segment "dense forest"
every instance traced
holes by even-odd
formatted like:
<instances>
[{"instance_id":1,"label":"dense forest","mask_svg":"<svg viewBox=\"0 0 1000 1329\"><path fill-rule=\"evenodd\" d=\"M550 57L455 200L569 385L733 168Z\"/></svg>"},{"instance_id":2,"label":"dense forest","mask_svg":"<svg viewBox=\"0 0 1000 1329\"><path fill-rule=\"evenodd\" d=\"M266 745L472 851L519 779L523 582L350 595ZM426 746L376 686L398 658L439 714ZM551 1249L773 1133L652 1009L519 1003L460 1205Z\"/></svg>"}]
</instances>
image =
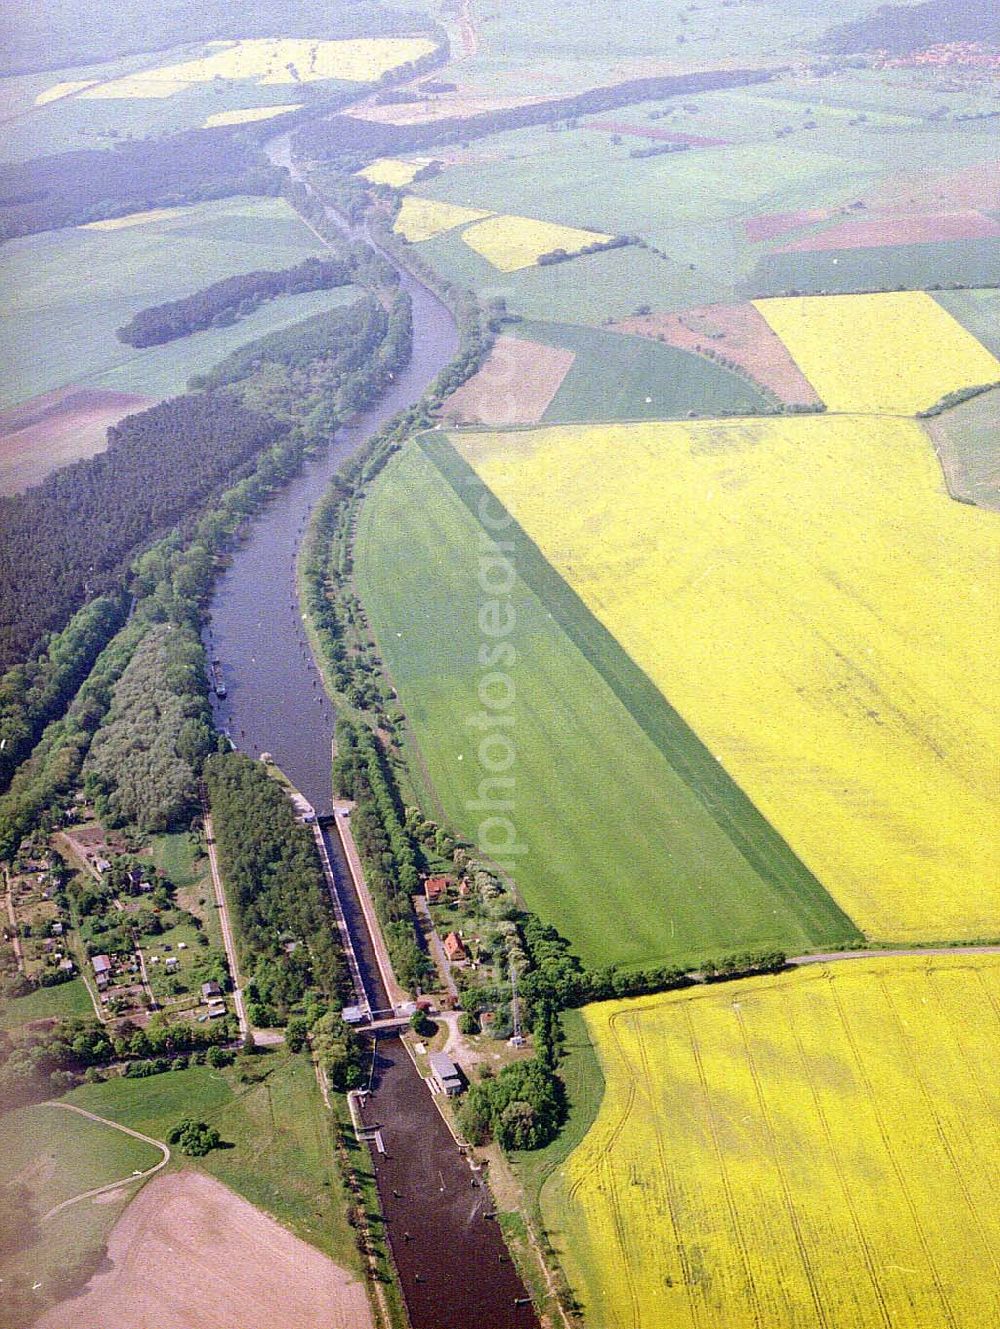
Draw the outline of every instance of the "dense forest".
<instances>
[{"instance_id":1,"label":"dense forest","mask_svg":"<svg viewBox=\"0 0 1000 1329\"><path fill-rule=\"evenodd\" d=\"M832 29L816 44L816 48L828 53L842 55L877 50L896 57L939 44L962 42L1000 44L1000 9L993 0L928 0L918 4L884 5L871 14Z\"/></svg>"},{"instance_id":2,"label":"dense forest","mask_svg":"<svg viewBox=\"0 0 1000 1329\"><path fill-rule=\"evenodd\" d=\"M767 81L773 77L772 72L757 70L732 70L636 79L578 94L502 110L486 112L466 117L397 125L340 114L307 124L295 136L296 151L306 158L332 161L348 170L358 169L373 157L423 149L433 145L468 140L530 125L559 121L594 112L604 112L626 104Z\"/></svg>"},{"instance_id":3,"label":"dense forest","mask_svg":"<svg viewBox=\"0 0 1000 1329\"><path fill-rule=\"evenodd\" d=\"M22 664L15 666L0 678L0 791L6 789L17 767L29 754L47 724L63 712L90 672L100 652L122 624L127 610L127 597L119 594L100 597L81 609L62 632L52 637L38 654Z\"/></svg>"},{"instance_id":4,"label":"dense forest","mask_svg":"<svg viewBox=\"0 0 1000 1329\"><path fill-rule=\"evenodd\" d=\"M233 130L221 129L208 131L196 130L161 139L120 142L111 150L81 150L0 166L0 239L123 215L142 209L183 204L236 195L279 195L285 180L285 171L272 165L247 137Z\"/></svg>"},{"instance_id":5,"label":"dense forest","mask_svg":"<svg viewBox=\"0 0 1000 1329\"><path fill-rule=\"evenodd\" d=\"M259 763L240 753L216 754L205 763L204 774L229 899L235 915L240 954L248 978L247 995L253 1007L250 1018L258 1024L286 1023L292 1008L303 1001L310 989L318 989L325 1001L340 1001L350 990L345 962L339 948L329 899L312 833L295 820L293 807L282 786Z\"/></svg>"},{"instance_id":6,"label":"dense forest","mask_svg":"<svg viewBox=\"0 0 1000 1329\"><path fill-rule=\"evenodd\" d=\"M88 0L8 0L0 27L0 74L5 75L89 64L147 51L163 51L194 42L276 37L329 39L410 34L416 32L443 35L426 13L384 7L375 0L349 0L333 6L326 0L297 0L293 7L284 0L256 0L252 6L234 7L230 0L203 0L195 7L187 0L160 0L154 7L142 0L118 0L113 4L96 7Z\"/></svg>"},{"instance_id":7,"label":"dense forest","mask_svg":"<svg viewBox=\"0 0 1000 1329\"><path fill-rule=\"evenodd\" d=\"M182 396L127 418L109 431L109 448L103 453L64 468L23 494L0 499L0 541L5 553L0 565L0 669L26 657L42 633L62 626L87 595L103 590L120 579L124 559L224 482L236 478L242 465L278 439L286 426L245 409L231 394L219 392Z\"/></svg>"},{"instance_id":8,"label":"dense forest","mask_svg":"<svg viewBox=\"0 0 1000 1329\"><path fill-rule=\"evenodd\" d=\"M183 825L198 809L197 778L205 757L215 748L215 738L206 693L206 662L199 636L190 628L163 623L149 630L115 686L108 714L95 736L83 769L85 794L93 800L99 818L108 826L134 825L144 832L160 832Z\"/></svg>"},{"instance_id":9,"label":"dense forest","mask_svg":"<svg viewBox=\"0 0 1000 1329\"><path fill-rule=\"evenodd\" d=\"M228 326L251 313L262 303L282 295L293 295L347 285L353 280L353 268L348 260L310 258L283 270L262 270L236 275L223 279L185 297L142 309L116 333L125 344L140 348L161 344L213 326Z\"/></svg>"}]
</instances>

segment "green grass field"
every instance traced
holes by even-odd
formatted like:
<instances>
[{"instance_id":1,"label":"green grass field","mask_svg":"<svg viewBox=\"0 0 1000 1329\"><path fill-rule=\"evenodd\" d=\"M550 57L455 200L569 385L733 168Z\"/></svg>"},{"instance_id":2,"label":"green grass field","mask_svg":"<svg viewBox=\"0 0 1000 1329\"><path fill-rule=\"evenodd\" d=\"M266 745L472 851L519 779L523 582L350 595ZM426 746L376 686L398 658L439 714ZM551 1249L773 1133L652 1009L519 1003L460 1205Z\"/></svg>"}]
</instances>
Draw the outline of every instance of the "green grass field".
<instances>
[{"instance_id":1,"label":"green grass field","mask_svg":"<svg viewBox=\"0 0 1000 1329\"><path fill-rule=\"evenodd\" d=\"M93 1015L93 1007L82 979L77 978L54 987L39 988L27 995L0 1003L0 1029L10 1029L21 1026L34 1020Z\"/></svg>"},{"instance_id":2,"label":"green grass field","mask_svg":"<svg viewBox=\"0 0 1000 1329\"><path fill-rule=\"evenodd\" d=\"M1000 289L943 291L933 293L935 300L995 355L1000 356Z\"/></svg>"},{"instance_id":3,"label":"green grass field","mask_svg":"<svg viewBox=\"0 0 1000 1329\"><path fill-rule=\"evenodd\" d=\"M560 930L587 964L685 963L746 945L779 945L793 951L858 937L851 924L757 814L653 687L542 559L534 545L512 527L518 578L512 592L517 624L509 639L518 656L509 672L517 697L511 734L516 748L512 820L526 851L517 858L516 883L527 904ZM472 839L488 811L474 808L486 772L478 767L476 716L484 711L476 690L484 670L478 655L492 644L479 630L478 546L483 534L468 505L478 502L483 489L447 443L430 444L434 462L414 443L381 476L361 514L356 555L357 585L448 820Z\"/></svg>"},{"instance_id":4,"label":"green grass field","mask_svg":"<svg viewBox=\"0 0 1000 1329\"><path fill-rule=\"evenodd\" d=\"M738 375L699 356L643 338L585 327L529 321L512 327L517 336L574 351L576 358L542 419L545 423L604 420L655 419L685 416L690 412L709 416L759 413L767 404L756 388Z\"/></svg>"},{"instance_id":5,"label":"green grass field","mask_svg":"<svg viewBox=\"0 0 1000 1329\"><path fill-rule=\"evenodd\" d=\"M288 266L322 250L320 243L283 200L237 198L180 209L162 220L111 231L70 228L8 241L0 291L7 313L0 337L0 408L69 384L159 396L182 392L190 376L213 366L240 344L356 297L353 287L277 298L231 327L205 330L160 346L137 350L118 341L114 332L141 308L187 294L233 273ZM86 274L86 283L69 280L70 274Z\"/></svg>"},{"instance_id":6,"label":"green grass field","mask_svg":"<svg viewBox=\"0 0 1000 1329\"><path fill-rule=\"evenodd\" d=\"M998 426L1000 422L1000 389L994 389L955 407L925 422L946 473L950 492L955 496L978 506L1000 511L1000 472L998 468Z\"/></svg>"},{"instance_id":7,"label":"green grass field","mask_svg":"<svg viewBox=\"0 0 1000 1329\"><path fill-rule=\"evenodd\" d=\"M982 239L936 243L818 251L767 254L761 258L744 288L744 295L754 298L780 293L833 294L879 290L923 290L939 284L957 284L973 287L984 286L997 279L1000 268L1000 239Z\"/></svg>"},{"instance_id":8,"label":"green grass field","mask_svg":"<svg viewBox=\"0 0 1000 1329\"><path fill-rule=\"evenodd\" d=\"M268 1073L259 1084L241 1084L237 1069L218 1070L200 1066L139 1080L118 1079L72 1091L67 1100L161 1140L181 1117L191 1116L217 1127L228 1148L214 1151L201 1160L184 1160L186 1166L197 1165L282 1222L287 1227L347 1268L360 1268L352 1231L344 1221L345 1193L338 1169L330 1128L309 1060L282 1050L259 1054L249 1065Z\"/></svg>"}]
</instances>

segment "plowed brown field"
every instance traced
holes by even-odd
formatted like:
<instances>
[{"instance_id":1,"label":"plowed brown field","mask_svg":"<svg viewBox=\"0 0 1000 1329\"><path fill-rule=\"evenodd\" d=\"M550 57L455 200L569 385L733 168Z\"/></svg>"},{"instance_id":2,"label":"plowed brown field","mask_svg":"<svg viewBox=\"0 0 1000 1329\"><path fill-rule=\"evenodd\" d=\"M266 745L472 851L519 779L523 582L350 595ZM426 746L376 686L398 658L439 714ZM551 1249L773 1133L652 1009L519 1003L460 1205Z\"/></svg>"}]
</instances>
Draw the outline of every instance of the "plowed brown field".
<instances>
[{"instance_id":1,"label":"plowed brown field","mask_svg":"<svg viewBox=\"0 0 1000 1329\"><path fill-rule=\"evenodd\" d=\"M109 1241L105 1265L82 1294L50 1309L37 1324L37 1329L78 1329L82 1326L113 1325L123 1329L275 1329L372 1329L373 1322L364 1286L337 1265L211 1177L192 1171L164 1175L149 1183L116 1224Z\"/></svg>"}]
</instances>

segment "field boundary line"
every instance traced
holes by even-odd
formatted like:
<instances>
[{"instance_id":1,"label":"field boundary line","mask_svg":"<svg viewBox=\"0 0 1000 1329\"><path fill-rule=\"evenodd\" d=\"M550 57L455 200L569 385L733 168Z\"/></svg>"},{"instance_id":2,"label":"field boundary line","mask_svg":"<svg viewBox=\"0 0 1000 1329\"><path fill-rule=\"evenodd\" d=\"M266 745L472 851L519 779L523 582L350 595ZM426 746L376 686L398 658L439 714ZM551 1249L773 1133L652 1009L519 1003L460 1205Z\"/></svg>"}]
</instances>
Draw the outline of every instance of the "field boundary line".
<instances>
[{"instance_id":1,"label":"field boundary line","mask_svg":"<svg viewBox=\"0 0 1000 1329\"><path fill-rule=\"evenodd\" d=\"M762 1120L766 1131L774 1168L779 1181L787 1215L794 1235L795 1243L813 1304L818 1323L826 1329L829 1323L824 1304L816 1283L816 1275L809 1259L800 1221L800 1216L796 1209L785 1169L781 1161L781 1155L770 1114L750 1044L741 1004L737 999L731 1003L743 1045L745 1062L750 1075Z\"/></svg>"},{"instance_id":2,"label":"field boundary line","mask_svg":"<svg viewBox=\"0 0 1000 1329\"><path fill-rule=\"evenodd\" d=\"M740 1223L718 1136L714 1109L698 1041L688 1003L682 1002L688 1033L689 1043L696 1068L704 1102L711 1138L734 1237L741 1256L754 1326L758 1329L763 1329L764 1323L759 1293L754 1279L743 1229Z\"/></svg>"},{"instance_id":3,"label":"field boundary line","mask_svg":"<svg viewBox=\"0 0 1000 1329\"><path fill-rule=\"evenodd\" d=\"M80 1193L57 1204L41 1217L40 1223L46 1222L65 1209L83 1200L101 1195L131 1183L144 1181L167 1165L171 1159L171 1150L167 1144L112 1120L100 1116L75 1105L55 1100L47 1100L41 1106L58 1108L76 1113L88 1119L128 1135L160 1150L162 1154L161 1160L148 1169Z\"/></svg>"},{"instance_id":4,"label":"field boundary line","mask_svg":"<svg viewBox=\"0 0 1000 1329\"><path fill-rule=\"evenodd\" d=\"M897 1030L900 1041L909 1053L908 1062L912 1074L931 1119L945 1155L954 1174L967 1208L971 1214L989 1258L1000 1280L1000 1260L991 1240L982 1225L978 1206L973 1201L968 1190L966 1180L956 1159L946 1130L920 1070L913 1041L907 1032L884 978L880 974L878 984Z\"/></svg>"},{"instance_id":5,"label":"field boundary line","mask_svg":"<svg viewBox=\"0 0 1000 1329\"><path fill-rule=\"evenodd\" d=\"M788 913L804 936L820 935L864 938L859 928L729 774L725 767L559 572L455 447L439 433L425 432L416 436L416 443L480 525L475 497L485 495L508 515L504 538L516 544L518 575L662 757L672 771L766 888Z\"/></svg>"},{"instance_id":6,"label":"field boundary line","mask_svg":"<svg viewBox=\"0 0 1000 1329\"><path fill-rule=\"evenodd\" d=\"M864 1262L881 1315L885 1329L893 1329L893 1323L885 1298L884 1291L877 1277L875 1262L869 1242L855 1205L853 1194L844 1173L842 1159L833 1139L828 1118L812 1075L807 1069L808 1063L797 1025L789 1018L786 1006L785 1015L791 1029L797 1052L829 1152L833 1165L863 1256Z\"/></svg>"},{"instance_id":7,"label":"field boundary line","mask_svg":"<svg viewBox=\"0 0 1000 1329\"><path fill-rule=\"evenodd\" d=\"M893 1151L878 1102L849 1024L832 973L826 975L830 993L840 1021L885 1152L910 1215L911 1221L946 1318L951 1329L959 1329L950 1302L945 1293L941 1278L929 1246L926 1233L920 1222L916 1206L906 1182L905 1176Z\"/></svg>"}]
</instances>

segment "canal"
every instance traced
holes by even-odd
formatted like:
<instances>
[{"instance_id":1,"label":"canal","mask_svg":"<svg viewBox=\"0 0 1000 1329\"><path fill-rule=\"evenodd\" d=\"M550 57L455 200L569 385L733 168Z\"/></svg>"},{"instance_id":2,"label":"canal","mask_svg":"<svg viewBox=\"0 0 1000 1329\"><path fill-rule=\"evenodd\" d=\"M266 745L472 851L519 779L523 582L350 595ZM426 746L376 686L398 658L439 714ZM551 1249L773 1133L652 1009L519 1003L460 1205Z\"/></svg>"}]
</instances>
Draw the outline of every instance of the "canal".
<instances>
[{"instance_id":1,"label":"canal","mask_svg":"<svg viewBox=\"0 0 1000 1329\"><path fill-rule=\"evenodd\" d=\"M380 400L338 431L326 451L278 493L253 523L215 587L204 637L211 658L218 657L227 695L213 700L217 726L229 732L238 749L256 757L267 751L322 817L332 813L331 752L335 717L306 638L296 584L296 560L312 512L339 466L391 417L417 400L458 349L458 338L452 314L438 298L403 271L400 282L413 301L413 355ZM537 1320L490 1209L489 1195L459 1149L399 1037L378 1042L372 1095L364 1108L369 1119L377 1119L387 1153L371 1147L388 1234L413 1329L537 1329ZM366 988L380 1007L387 1004L370 939L336 832L330 829L324 837ZM284 135L270 142L268 154L308 187ZM367 241L364 233L353 231L353 239Z\"/></svg>"}]
</instances>

